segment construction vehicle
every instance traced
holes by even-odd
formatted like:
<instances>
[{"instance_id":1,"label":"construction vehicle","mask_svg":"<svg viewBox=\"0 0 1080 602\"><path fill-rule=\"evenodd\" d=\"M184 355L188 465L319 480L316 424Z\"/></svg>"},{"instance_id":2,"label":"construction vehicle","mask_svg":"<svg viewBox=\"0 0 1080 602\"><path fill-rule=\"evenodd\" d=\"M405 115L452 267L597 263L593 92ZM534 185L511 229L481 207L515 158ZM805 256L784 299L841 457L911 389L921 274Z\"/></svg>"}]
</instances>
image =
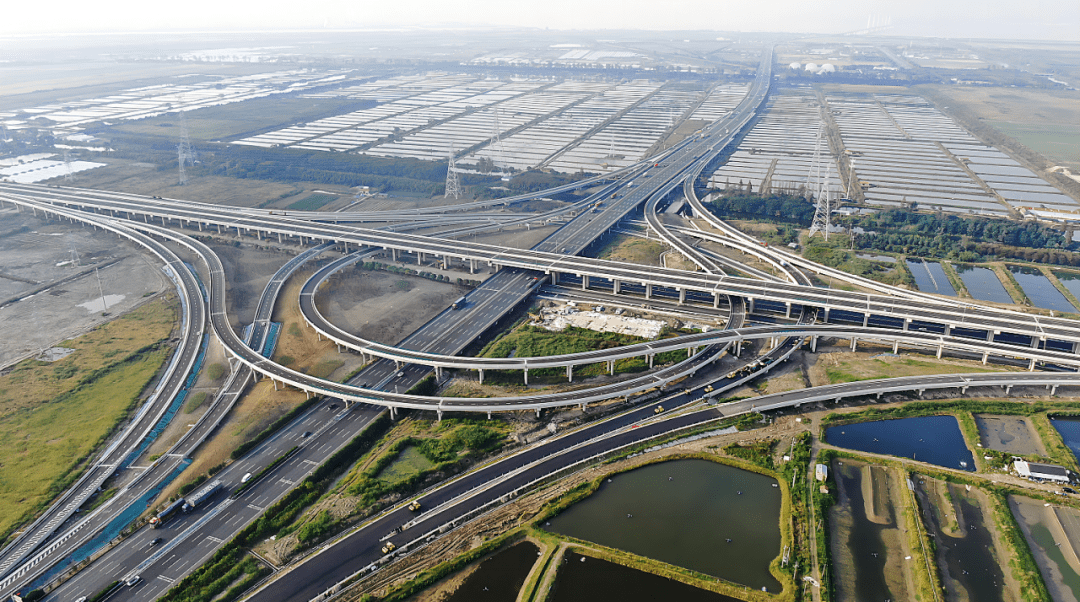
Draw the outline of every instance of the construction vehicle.
<instances>
[{"instance_id":1,"label":"construction vehicle","mask_svg":"<svg viewBox=\"0 0 1080 602\"><path fill-rule=\"evenodd\" d=\"M656 406L656 408L654 408L654 414L659 414L663 412L664 412L664 410L663 406Z\"/></svg>"},{"instance_id":2,"label":"construction vehicle","mask_svg":"<svg viewBox=\"0 0 1080 602\"><path fill-rule=\"evenodd\" d=\"M396 545L391 542L387 542L383 547L382 545L381 551L384 555L389 554L396 549Z\"/></svg>"},{"instance_id":3,"label":"construction vehicle","mask_svg":"<svg viewBox=\"0 0 1080 602\"><path fill-rule=\"evenodd\" d=\"M713 385L709 384L711 385L707 385L704 389L704 392L709 393L711 393L714 389Z\"/></svg>"},{"instance_id":4,"label":"construction vehicle","mask_svg":"<svg viewBox=\"0 0 1080 602\"><path fill-rule=\"evenodd\" d=\"M418 501L414 501L410 503L407 507L410 511L415 512L419 511L421 509L421 505Z\"/></svg>"}]
</instances>

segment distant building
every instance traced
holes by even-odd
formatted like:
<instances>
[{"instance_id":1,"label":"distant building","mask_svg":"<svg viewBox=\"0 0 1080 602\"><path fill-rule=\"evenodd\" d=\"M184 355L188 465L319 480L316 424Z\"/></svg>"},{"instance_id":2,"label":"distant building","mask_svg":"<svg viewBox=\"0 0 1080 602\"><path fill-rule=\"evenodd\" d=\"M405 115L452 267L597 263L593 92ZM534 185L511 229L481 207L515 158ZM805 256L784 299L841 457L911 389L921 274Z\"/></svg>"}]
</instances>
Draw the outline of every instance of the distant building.
<instances>
[{"instance_id":1,"label":"distant building","mask_svg":"<svg viewBox=\"0 0 1080 602\"><path fill-rule=\"evenodd\" d=\"M1032 463L1022 460L1016 460L1013 467L1020 476L1031 479L1044 480L1065 483L1073 481L1073 474L1067 469L1061 466L1045 464Z\"/></svg>"},{"instance_id":2,"label":"distant building","mask_svg":"<svg viewBox=\"0 0 1080 602\"><path fill-rule=\"evenodd\" d=\"M824 464L818 463L815 467L815 477L817 481L823 482L827 480L828 474L828 466Z\"/></svg>"}]
</instances>

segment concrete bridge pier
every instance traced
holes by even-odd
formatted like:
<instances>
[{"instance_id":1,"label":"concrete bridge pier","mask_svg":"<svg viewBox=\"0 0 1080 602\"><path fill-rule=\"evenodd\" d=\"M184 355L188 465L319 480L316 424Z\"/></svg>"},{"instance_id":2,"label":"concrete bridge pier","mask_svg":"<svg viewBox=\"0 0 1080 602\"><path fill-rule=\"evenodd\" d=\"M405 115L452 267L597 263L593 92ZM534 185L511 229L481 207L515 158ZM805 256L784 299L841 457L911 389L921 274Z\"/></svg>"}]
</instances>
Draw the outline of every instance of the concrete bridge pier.
<instances>
[{"instance_id":1,"label":"concrete bridge pier","mask_svg":"<svg viewBox=\"0 0 1080 602\"><path fill-rule=\"evenodd\" d=\"M925 389L918 389L917 392L919 397L922 397L925 391Z\"/></svg>"},{"instance_id":2,"label":"concrete bridge pier","mask_svg":"<svg viewBox=\"0 0 1080 602\"><path fill-rule=\"evenodd\" d=\"M424 258L424 253L420 252L417 252L416 257L416 262L418 266L423 264Z\"/></svg>"},{"instance_id":3,"label":"concrete bridge pier","mask_svg":"<svg viewBox=\"0 0 1080 602\"><path fill-rule=\"evenodd\" d=\"M982 364L987 364L988 357L989 353L988 352L984 352L982 356Z\"/></svg>"},{"instance_id":4,"label":"concrete bridge pier","mask_svg":"<svg viewBox=\"0 0 1080 602\"><path fill-rule=\"evenodd\" d=\"M608 364L609 375L613 376L614 374L614 368L615 364L614 360L610 360L609 359Z\"/></svg>"},{"instance_id":5,"label":"concrete bridge pier","mask_svg":"<svg viewBox=\"0 0 1080 602\"><path fill-rule=\"evenodd\" d=\"M492 412L490 411L488 411L487 414L487 419L490 420L491 420L492 416Z\"/></svg>"},{"instance_id":6,"label":"concrete bridge pier","mask_svg":"<svg viewBox=\"0 0 1080 602\"><path fill-rule=\"evenodd\" d=\"M735 355L737 357L741 355L743 343L743 340L740 339L736 344L736 348Z\"/></svg>"},{"instance_id":7,"label":"concrete bridge pier","mask_svg":"<svg viewBox=\"0 0 1080 602\"><path fill-rule=\"evenodd\" d=\"M396 262L398 260L397 255L397 250L392 248L391 253L392 261Z\"/></svg>"},{"instance_id":8,"label":"concrete bridge pier","mask_svg":"<svg viewBox=\"0 0 1080 602\"><path fill-rule=\"evenodd\" d=\"M552 285L558 285L559 281L559 273L554 271L549 273Z\"/></svg>"},{"instance_id":9,"label":"concrete bridge pier","mask_svg":"<svg viewBox=\"0 0 1080 602\"><path fill-rule=\"evenodd\" d=\"M898 341L894 341L893 344L893 349L892 353L895 354L893 355L898 354L898 348L899 344Z\"/></svg>"},{"instance_id":10,"label":"concrete bridge pier","mask_svg":"<svg viewBox=\"0 0 1080 602\"><path fill-rule=\"evenodd\" d=\"M586 412L587 408L587 402L582 402L581 406L581 410L583 413Z\"/></svg>"},{"instance_id":11,"label":"concrete bridge pier","mask_svg":"<svg viewBox=\"0 0 1080 602\"><path fill-rule=\"evenodd\" d=\"M586 290L588 289L590 280L588 275L583 275L581 276L582 284L582 290Z\"/></svg>"},{"instance_id":12,"label":"concrete bridge pier","mask_svg":"<svg viewBox=\"0 0 1080 602\"><path fill-rule=\"evenodd\" d=\"M482 369L478 369L479 380L479 384L483 384L484 376L484 370Z\"/></svg>"},{"instance_id":13,"label":"concrete bridge pier","mask_svg":"<svg viewBox=\"0 0 1080 602\"><path fill-rule=\"evenodd\" d=\"M686 299L686 293L685 289L678 289L679 297L678 304L684 304Z\"/></svg>"},{"instance_id":14,"label":"concrete bridge pier","mask_svg":"<svg viewBox=\"0 0 1080 602\"><path fill-rule=\"evenodd\" d=\"M945 324L944 336L951 336L951 332L955 325L951 324Z\"/></svg>"},{"instance_id":15,"label":"concrete bridge pier","mask_svg":"<svg viewBox=\"0 0 1080 602\"><path fill-rule=\"evenodd\" d=\"M1043 340L1036 336L1032 336L1031 338L1031 342L1030 347L1033 349L1038 349L1040 345L1040 341Z\"/></svg>"},{"instance_id":16,"label":"concrete bridge pier","mask_svg":"<svg viewBox=\"0 0 1080 602\"><path fill-rule=\"evenodd\" d=\"M816 353L816 349L818 341L819 336L812 336L811 339L811 352L812 352Z\"/></svg>"},{"instance_id":17,"label":"concrete bridge pier","mask_svg":"<svg viewBox=\"0 0 1080 602\"><path fill-rule=\"evenodd\" d=\"M272 379L271 379L273 384L274 390L277 391L278 391L278 385L276 380Z\"/></svg>"},{"instance_id":18,"label":"concrete bridge pier","mask_svg":"<svg viewBox=\"0 0 1080 602\"><path fill-rule=\"evenodd\" d=\"M961 389L961 395L965 395L967 390L970 387L966 386L962 386Z\"/></svg>"},{"instance_id":19,"label":"concrete bridge pier","mask_svg":"<svg viewBox=\"0 0 1080 602\"><path fill-rule=\"evenodd\" d=\"M652 295L652 285L650 284L645 284L645 298L647 299L651 299Z\"/></svg>"},{"instance_id":20,"label":"concrete bridge pier","mask_svg":"<svg viewBox=\"0 0 1080 602\"><path fill-rule=\"evenodd\" d=\"M1054 384L1056 385L1051 385L1050 391L1050 396L1055 396L1057 391L1058 385Z\"/></svg>"},{"instance_id":21,"label":"concrete bridge pier","mask_svg":"<svg viewBox=\"0 0 1080 602\"><path fill-rule=\"evenodd\" d=\"M572 365L567 365L566 368L566 374L568 379L569 380L567 381L572 383L573 375L573 369Z\"/></svg>"},{"instance_id":22,"label":"concrete bridge pier","mask_svg":"<svg viewBox=\"0 0 1080 602\"><path fill-rule=\"evenodd\" d=\"M936 355L937 359L941 359L941 358L943 351L943 345L939 345L937 349L937 351Z\"/></svg>"},{"instance_id":23,"label":"concrete bridge pier","mask_svg":"<svg viewBox=\"0 0 1080 602\"><path fill-rule=\"evenodd\" d=\"M443 414L443 412L441 409L437 409L437 422L441 422Z\"/></svg>"},{"instance_id":24,"label":"concrete bridge pier","mask_svg":"<svg viewBox=\"0 0 1080 602\"><path fill-rule=\"evenodd\" d=\"M436 381L441 381L443 378L443 368L440 366L435 366L435 369Z\"/></svg>"},{"instance_id":25,"label":"concrete bridge pier","mask_svg":"<svg viewBox=\"0 0 1080 602\"><path fill-rule=\"evenodd\" d=\"M528 382L528 368L523 369L524 377L524 384L526 385L530 384Z\"/></svg>"},{"instance_id":26,"label":"concrete bridge pier","mask_svg":"<svg viewBox=\"0 0 1080 602\"><path fill-rule=\"evenodd\" d=\"M390 405L389 409L390 417L391 420L396 420L397 416L397 412L395 407Z\"/></svg>"},{"instance_id":27,"label":"concrete bridge pier","mask_svg":"<svg viewBox=\"0 0 1080 602\"><path fill-rule=\"evenodd\" d=\"M475 259L469 259L469 272L470 274L474 274L476 270L476 263Z\"/></svg>"},{"instance_id":28,"label":"concrete bridge pier","mask_svg":"<svg viewBox=\"0 0 1080 602\"><path fill-rule=\"evenodd\" d=\"M1033 371L1035 370L1036 360L1032 358L1029 363L1028 371Z\"/></svg>"},{"instance_id":29,"label":"concrete bridge pier","mask_svg":"<svg viewBox=\"0 0 1080 602\"><path fill-rule=\"evenodd\" d=\"M862 325L865 329L868 325L868 322L870 317L870 313L865 313L867 314L864 314L863 323Z\"/></svg>"},{"instance_id":30,"label":"concrete bridge pier","mask_svg":"<svg viewBox=\"0 0 1080 602\"><path fill-rule=\"evenodd\" d=\"M986 341L989 342L994 342L994 336L995 332L991 329L990 328L987 332Z\"/></svg>"},{"instance_id":31,"label":"concrete bridge pier","mask_svg":"<svg viewBox=\"0 0 1080 602\"><path fill-rule=\"evenodd\" d=\"M541 408L536 408L535 413L536 411L536 417L539 419L541 416Z\"/></svg>"},{"instance_id":32,"label":"concrete bridge pier","mask_svg":"<svg viewBox=\"0 0 1080 602\"><path fill-rule=\"evenodd\" d=\"M717 293L713 293L713 308L715 309L719 307L721 294Z\"/></svg>"},{"instance_id":33,"label":"concrete bridge pier","mask_svg":"<svg viewBox=\"0 0 1080 602\"><path fill-rule=\"evenodd\" d=\"M785 306L786 312L785 316L786 318L790 318L791 316L792 304L791 302L785 302Z\"/></svg>"},{"instance_id":34,"label":"concrete bridge pier","mask_svg":"<svg viewBox=\"0 0 1080 602\"><path fill-rule=\"evenodd\" d=\"M278 234L278 240L279 244L282 244L283 242L282 238L282 234L280 231ZM200 226L200 231L201 229L201 224Z\"/></svg>"},{"instance_id":35,"label":"concrete bridge pier","mask_svg":"<svg viewBox=\"0 0 1080 602\"><path fill-rule=\"evenodd\" d=\"M851 340L851 350L852 352L856 351L857 347L857 340L859 340L855 337L854 336Z\"/></svg>"},{"instance_id":36,"label":"concrete bridge pier","mask_svg":"<svg viewBox=\"0 0 1080 602\"><path fill-rule=\"evenodd\" d=\"M1012 385L1007 385L1005 388L1005 394L1008 395L1012 392L1011 391Z\"/></svg>"},{"instance_id":37,"label":"concrete bridge pier","mask_svg":"<svg viewBox=\"0 0 1080 602\"><path fill-rule=\"evenodd\" d=\"M911 320L910 318L905 318L903 322L902 330L905 332L909 331Z\"/></svg>"},{"instance_id":38,"label":"concrete bridge pier","mask_svg":"<svg viewBox=\"0 0 1080 602\"><path fill-rule=\"evenodd\" d=\"M647 355L649 368L652 369L654 365L654 360L655 354L649 354Z\"/></svg>"},{"instance_id":39,"label":"concrete bridge pier","mask_svg":"<svg viewBox=\"0 0 1080 602\"><path fill-rule=\"evenodd\" d=\"M753 298L746 298L746 314L754 313L755 309L755 302Z\"/></svg>"},{"instance_id":40,"label":"concrete bridge pier","mask_svg":"<svg viewBox=\"0 0 1080 602\"><path fill-rule=\"evenodd\" d=\"M830 309L827 305L824 309L823 316L823 323L828 323L829 321L830 313Z\"/></svg>"},{"instance_id":41,"label":"concrete bridge pier","mask_svg":"<svg viewBox=\"0 0 1080 602\"><path fill-rule=\"evenodd\" d=\"M613 294L619 294L621 290L621 284L619 280L613 280Z\"/></svg>"},{"instance_id":42,"label":"concrete bridge pier","mask_svg":"<svg viewBox=\"0 0 1080 602\"><path fill-rule=\"evenodd\" d=\"M882 397L883 393L884 392L879 392L877 393L876 394L876 398L879 399Z\"/></svg>"}]
</instances>

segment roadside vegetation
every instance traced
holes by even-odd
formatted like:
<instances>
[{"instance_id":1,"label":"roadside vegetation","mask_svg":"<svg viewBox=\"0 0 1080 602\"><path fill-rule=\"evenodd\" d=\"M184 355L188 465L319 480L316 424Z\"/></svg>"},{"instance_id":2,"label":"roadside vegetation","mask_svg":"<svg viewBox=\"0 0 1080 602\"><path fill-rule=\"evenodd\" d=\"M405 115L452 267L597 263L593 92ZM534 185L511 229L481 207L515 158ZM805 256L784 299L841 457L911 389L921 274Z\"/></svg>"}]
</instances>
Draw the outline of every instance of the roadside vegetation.
<instances>
[{"instance_id":1,"label":"roadside vegetation","mask_svg":"<svg viewBox=\"0 0 1080 602\"><path fill-rule=\"evenodd\" d=\"M0 542L5 541L15 528L45 508L50 500L75 481L90 457L127 418L136 407L144 390L167 359L170 351L165 342L172 331L177 317L176 299L157 299L144 305L75 339L58 344L76 351L52 364L31 358L18 363L0 377Z\"/></svg>"}]
</instances>

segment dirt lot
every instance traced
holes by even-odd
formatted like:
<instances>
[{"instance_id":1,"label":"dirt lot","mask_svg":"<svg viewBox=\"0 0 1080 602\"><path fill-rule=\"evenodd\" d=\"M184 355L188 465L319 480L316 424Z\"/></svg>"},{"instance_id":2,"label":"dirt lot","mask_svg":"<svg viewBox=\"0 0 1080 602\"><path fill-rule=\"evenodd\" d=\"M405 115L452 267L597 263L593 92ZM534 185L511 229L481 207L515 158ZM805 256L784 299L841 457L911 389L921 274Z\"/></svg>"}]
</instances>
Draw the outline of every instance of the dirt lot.
<instances>
[{"instance_id":1,"label":"dirt lot","mask_svg":"<svg viewBox=\"0 0 1080 602\"><path fill-rule=\"evenodd\" d=\"M137 247L100 231L67 224L46 223L26 213L17 213L11 209L1 209L0 214L0 303L40 290L36 293L0 307L0 323L4 324L4 336L0 338L0 366L6 365L86 331L144 303L162 291L172 290L172 283L161 269L159 260L143 254ZM108 315L103 317L101 309L103 293ZM72 248L78 253L78 264L67 263L73 259ZM97 277L92 269L99 265Z\"/></svg>"},{"instance_id":2,"label":"dirt lot","mask_svg":"<svg viewBox=\"0 0 1080 602\"><path fill-rule=\"evenodd\" d=\"M227 279L227 305L229 309L229 319L234 329L240 331L254 320L254 313L263 290L270 278L292 257L286 254L257 249L249 245L235 246L221 242L210 242L209 246L215 252L222 262Z\"/></svg>"},{"instance_id":3,"label":"dirt lot","mask_svg":"<svg viewBox=\"0 0 1080 602\"><path fill-rule=\"evenodd\" d=\"M317 293L316 300L323 315L331 322L356 336L386 344L395 344L442 311L469 289L447 282L438 282L418 277L399 275L383 271L372 271L356 268L348 269Z\"/></svg>"}]
</instances>

